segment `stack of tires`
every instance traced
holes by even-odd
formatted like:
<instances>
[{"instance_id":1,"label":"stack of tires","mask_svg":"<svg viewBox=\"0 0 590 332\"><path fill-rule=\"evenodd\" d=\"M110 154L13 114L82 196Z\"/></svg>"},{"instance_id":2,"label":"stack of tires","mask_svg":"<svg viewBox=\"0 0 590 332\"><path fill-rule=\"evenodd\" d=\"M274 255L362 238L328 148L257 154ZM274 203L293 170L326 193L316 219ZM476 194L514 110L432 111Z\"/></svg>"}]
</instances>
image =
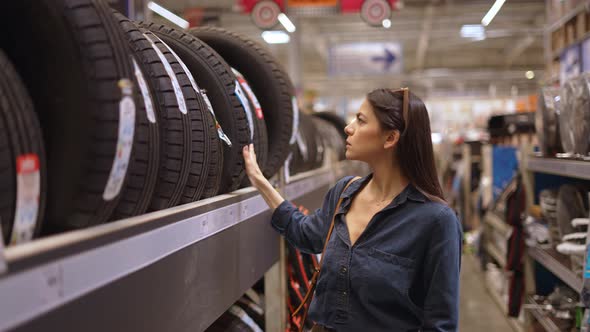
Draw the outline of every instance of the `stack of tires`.
<instances>
[{"instance_id":1,"label":"stack of tires","mask_svg":"<svg viewBox=\"0 0 590 332\"><path fill-rule=\"evenodd\" d=\"M183 31L157 24L132 21L115 12L103 0L25 0L3 2L0 6L4 31L0 38L0 218L3 241L8 244L22 243L36 236L83 228L195 201L232 191L247 185L241 147L253 142L265 177L273 177L284 164L297 130L294 90L289 78L275 59L261 46L237 34L217 28L202 28Z\"/></svg>"},{"instance_id":2,"label":"stack of tires","mask_svg":"<svg viewBox=\"0 0 590 332\"><path fill-rule=\"evenodd\" d=\"M298 130L294 142L291 146L291 158L289 164L289 170L291 174L300 173L322 167L326 163L333 163L345 159L345 148L346 134L344 130L346 124L344 120L336 114L332 112L321 112L310 115L300 113L299 117Z\"/></svg>"}]
</instances>

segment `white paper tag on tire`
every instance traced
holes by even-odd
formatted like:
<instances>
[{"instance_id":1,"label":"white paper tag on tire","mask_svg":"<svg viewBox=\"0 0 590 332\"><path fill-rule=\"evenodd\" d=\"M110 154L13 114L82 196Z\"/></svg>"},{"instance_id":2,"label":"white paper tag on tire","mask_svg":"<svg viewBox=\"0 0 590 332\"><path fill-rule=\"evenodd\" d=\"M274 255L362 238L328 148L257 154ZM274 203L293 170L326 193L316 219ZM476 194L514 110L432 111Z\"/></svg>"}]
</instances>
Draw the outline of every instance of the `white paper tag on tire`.
<instances>
[{"instance_id":1,"label":"white paper tag on tire","mask_svg":"<svg viewBox=\"0 0 590 332\"><path fill-rule=\"evenodd\" d=\"M178 106L181 113L187 114L187 108L183 92L175 73L169 63L164 54L160 50L155 43L155 38L152 38L151 33L144 33L144 35L151 44L153 48L163 64L168 75L171 81L175 94Z\"/></svg>"},{"instance_id":2,"label":"white paper tag on tire","mask_svg":"<svg viewBox=\"0 0 590 332\"><path fill-rule=\"evenodd\" d=\"M221 140L231 147L232 145L231 141L227 135L224 132L222 128L217 119L210 101L208 97L198 86L192 74L188 68L179 56L175 53L173 49L168 46L165 42L161 40L158 36L154 35L159 41L166 45L183 69L196 93L201 95L206 104L208 111L212 114L218 136Z\"/></svg>"},{"instance_id":3,"label":"white paper tag on tire","mask_svg":"<svg viewBox=\"0 0 590 332\"><path fill-rule=\"evenodd\" d=\"M40 184L40 162L37 154L25 154L17 157L16 161L17 175L17 193L16 208L10 244L19 244L31 240L34 234L39 208Z\"/></svg>"},{"instance_id":4,"label":"white paper tag on tire","mask_svg":"<svg viewBox=\"0 0 590 332\"><path fill-rule=\"evenodd\" d=\"M152 99L143 74L135 59L133 59L135 74L141 93L142 94L148 120L152 123L156 123L156 119L153 106Z\"/></svg>"},{"instance_id":5,"label":"white paper tag on tire","mask_svg":"<svg viewBox=\"0 0 590 332\"><path fill-rule=\"evenodd\" d=\"M120 83L124 95L119 104L119 122L118 137L115 156L109 177L103 196L104 201L109 201L115 198L119 193L123 185L128 167L133 144L136 112L133 98L130 96L131 92L126 93L125 89L130 89L130 87L124 87L125 83L132 87L132 83L128 80L121 80ZM122 82L127 81L127 83Z\"/></svg>"},{"instance_id":6,"label":"white paper tag on tire","mask_svg":"<svg viewBox=\"0 0 590 332\"><path fill-rule=\"evenodd\" d=\"M253 140L254 134L254 125L252 113L249 103L248 99L245 94L241 87L240 83L236 80L235 83L235 92L239 99L245 111L247 119L250 129L250 139Z\"/></svg>"},{"instance_id":7,"label":"white paper tag on tire","mask_svg":"<svg viewBox=\"0 0 590 332\"><path fill-rule=\"evenodd\" d=\"M289 144L294 144L297 138L299 125L299 112L297 98L294 96L292 96L293 121L292 134Z\"/></svg>"},{"instance_id":8,"label":"white paper tag on tire","mask_svg":"<svg viewBox=\"0 0 590 332\"><path fill-rule=\"evenodd\" d=\"M255 110L256 117L259 119L264 119L263 113L259 101L253 92L248 82L242 77L238 77L238 80L240 83L245 92L248 94L249 98L254 106Z\"/></svg>"}]
</instances>

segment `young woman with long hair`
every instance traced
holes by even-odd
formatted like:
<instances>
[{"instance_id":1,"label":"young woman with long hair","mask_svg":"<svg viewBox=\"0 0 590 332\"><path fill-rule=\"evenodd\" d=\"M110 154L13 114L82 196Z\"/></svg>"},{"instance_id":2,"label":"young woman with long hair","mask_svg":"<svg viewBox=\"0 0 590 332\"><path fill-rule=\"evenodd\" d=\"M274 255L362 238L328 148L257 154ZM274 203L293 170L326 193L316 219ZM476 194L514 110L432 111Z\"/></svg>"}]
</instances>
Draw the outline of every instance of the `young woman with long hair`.
<instances>
[{"instance_id":1,"label":"young woman with long hair","mask_svg":"<svg viewBox=\"0 0 590 332\"><path fill-rule=\"evenodd\" d=\"M324 262L313 300L310 305L309 316L317 325L315 330L332 331L457 331L459 300L459 277L461 261L462 230L454 212L446 203L436 174L428 112L423 102L406 88L398 90L377 89L367 95L355 118L345 129L347 135L346 148L346 159L366 162L372 171L370 175L354 181L353 177L345 177L329 190L321 208L311 215L305 216L281 197L260 172L252 146L246 146L243 151L248 177L274 211L271 222L274 228L299 250L309 253L321 253L333 214L335 217L335 226L324 253ZM340 198L342 203L338 211L334 211Z\"/></svg>"}]
</instances>

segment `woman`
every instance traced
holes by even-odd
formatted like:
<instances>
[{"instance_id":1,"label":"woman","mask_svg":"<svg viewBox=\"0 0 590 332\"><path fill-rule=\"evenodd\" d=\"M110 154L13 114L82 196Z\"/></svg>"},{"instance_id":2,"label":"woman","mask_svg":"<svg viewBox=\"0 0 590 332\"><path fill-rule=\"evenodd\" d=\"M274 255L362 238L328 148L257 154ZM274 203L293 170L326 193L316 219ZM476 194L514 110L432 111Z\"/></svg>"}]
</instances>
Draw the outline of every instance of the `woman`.
<instances>
[{"instance_id":1,"label":"woman","mask_svg":"<svg viewBox=\"0 0 590 332\"><path fill-rule=\"evenodd\" d=\"M309 318L328 331L457 331L459 300L459 277L461 257L462 230L454 212L445 203L435 168L428 113L422 101L406 89L398 90L378 89L369 93L352 122L344 129L347 135L346 148L346 159L367 162L373 174L353 182L344 190L351 177L340 180L327 194L322 207L312 215L306 216L278 194L260 172L252 146L243 149L248 177L273 210L272 225L294 246L305 253L317 253L321 251L338 199L343 198L342 204L336 214L334 231L328 242L321 274L309 312Z\"/></svg>"}]
</instances>

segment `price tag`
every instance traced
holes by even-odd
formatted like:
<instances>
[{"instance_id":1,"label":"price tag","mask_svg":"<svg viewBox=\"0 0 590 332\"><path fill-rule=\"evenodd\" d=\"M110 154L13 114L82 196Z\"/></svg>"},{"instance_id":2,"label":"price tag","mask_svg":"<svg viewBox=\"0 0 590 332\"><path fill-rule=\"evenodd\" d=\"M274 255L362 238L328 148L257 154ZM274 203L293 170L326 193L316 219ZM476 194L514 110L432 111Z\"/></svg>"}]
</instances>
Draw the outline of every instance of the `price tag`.
<instances>
[{"instance_id":1,"label":"price tag","mask_svg":"<svg viewBox=\"0 0 590 332\"><path fill-rule=\"evenodd\" d=\"M35 154L25 154L17 157L16 161L17 169L17 197L14 224L10 242L13 244L23 243L32 239L35 228L39 207L40 183L40 164L39 157Z\"/></svg>"}]
</instances>

